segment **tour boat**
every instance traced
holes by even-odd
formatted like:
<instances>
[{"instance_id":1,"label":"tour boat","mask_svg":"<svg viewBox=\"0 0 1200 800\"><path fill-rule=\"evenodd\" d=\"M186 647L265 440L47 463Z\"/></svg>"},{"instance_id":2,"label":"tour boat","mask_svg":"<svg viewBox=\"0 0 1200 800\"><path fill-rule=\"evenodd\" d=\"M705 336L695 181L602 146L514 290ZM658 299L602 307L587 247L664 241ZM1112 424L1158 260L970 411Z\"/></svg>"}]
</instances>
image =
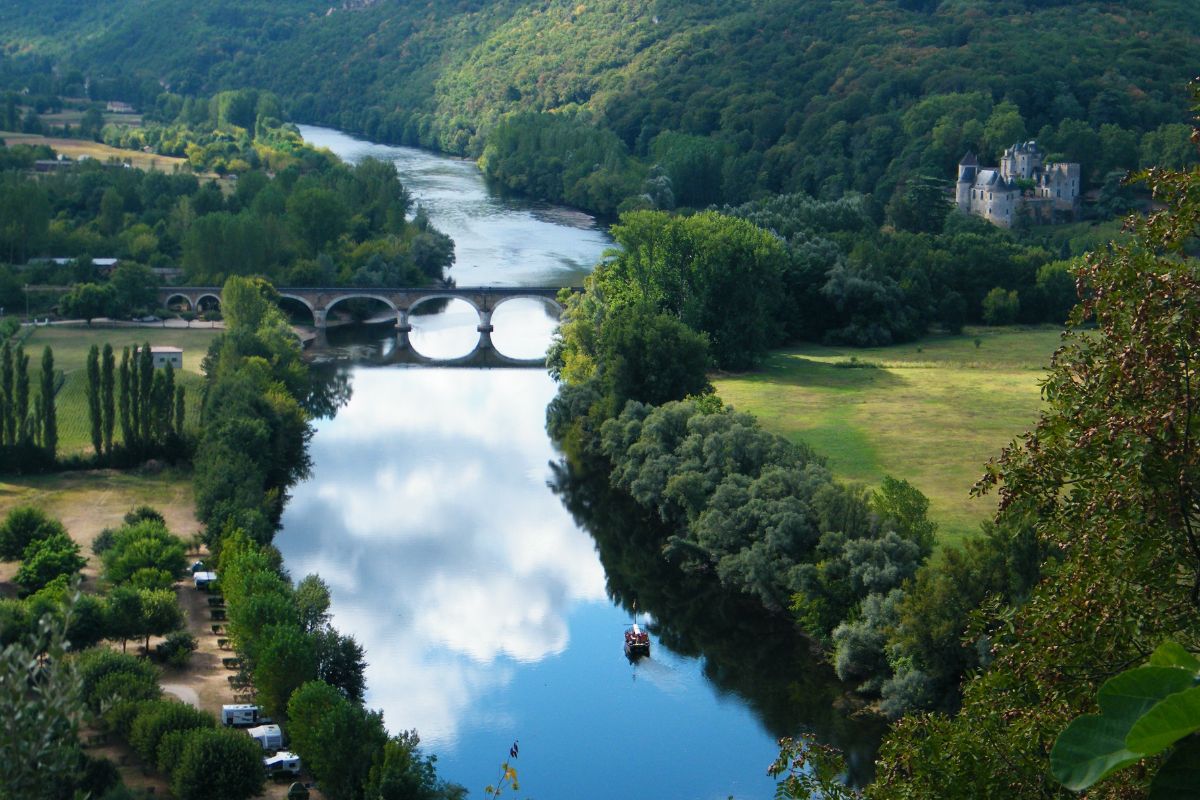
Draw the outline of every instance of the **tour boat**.
<instances>
[{"instance_id":1,"label":"tour boat","mask_svg":"<svg viewBox=\"0 0 1200 800\"><path fill-rule=\"evenodd\" d=\"M630 629L625 631L624 650L627 657L631 660L650 656L650 639L648 633L642 631L635 620Z\"/></svg>"}]
</instances>

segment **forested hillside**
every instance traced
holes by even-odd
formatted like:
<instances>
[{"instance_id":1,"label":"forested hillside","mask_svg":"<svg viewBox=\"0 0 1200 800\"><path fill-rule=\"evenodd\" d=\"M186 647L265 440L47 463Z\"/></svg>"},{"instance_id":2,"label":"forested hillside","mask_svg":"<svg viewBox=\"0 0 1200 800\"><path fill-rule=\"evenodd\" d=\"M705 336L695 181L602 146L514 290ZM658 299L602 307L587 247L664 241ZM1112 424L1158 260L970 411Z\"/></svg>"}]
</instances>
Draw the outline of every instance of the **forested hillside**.
<instances>
[{"instance_id":1,"label":"forested hillside","mask_svg":"<svg viewBox=\"0 0 1200 800\"><path fill-rule=\"evenodd\" d=\"M1053 155L1083 162L1086 189L1099 187L1108 173L1153 164L1178 167L1195 157L1187 145L1186 84L1200 49L1200 6L1186 0L1152 0L1137 4L1075 0L789 0L679 2L482 0L419 3L390 0L330 4L329 0L221 0L200 5L177 0L16 0L0 8L4 83L122 99L150 108L164 88L185 95L252 86L278 92L294 120L332 125L380 140L483 156L490 173L509 187L604 212L633 207L742 202L764 193L801 191L828 198L852 191L871 193L884 205L917 173L951 178L956 160L970 148L987 163L1015 140L1037 137ZM533 112L505 122L499 136L491 136L498 123L512 112ZM556 112L553 128L541 113Z\"/></svg>"}]
</instances>

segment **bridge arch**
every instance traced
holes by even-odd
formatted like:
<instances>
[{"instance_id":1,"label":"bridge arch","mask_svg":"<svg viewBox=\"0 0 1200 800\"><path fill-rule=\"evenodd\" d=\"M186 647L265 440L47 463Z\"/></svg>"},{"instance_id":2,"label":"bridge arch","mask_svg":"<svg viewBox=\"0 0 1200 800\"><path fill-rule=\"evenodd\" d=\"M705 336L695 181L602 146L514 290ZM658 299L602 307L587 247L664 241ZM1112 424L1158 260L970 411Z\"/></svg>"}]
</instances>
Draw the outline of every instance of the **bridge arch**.
<instances>
[{"instance_id":1,"label":"bridge arch","mask_svg":"<svg viewBox=\"0 0 1200 800\"><path fill-rule=\"evenodd\" d=\"M395 318L399 318L400 310L390 298L383 294L372 292L349 292L332 296L325 305L324 312L326 317L330 314L337 305L349 300L368 299L384 304L389 308Z\"/></svg>"},{"instance_id":2,"label":"bridge arch","mask_svg":"<svg viewBox=\"0 0 1200 800\"><path fill-rule=\"evenodd\" d=\"M505 304L514 300L532 300L540 303L548 309L553 311L556 317L560 317L565 309L563 305L554 298L538 294L515 294L504 296L495 303L492 309L493 313Z\"/></svg>"},{"instance_id":3,"label":"bridge arch","mask_svg":"<svg viewBox=\"0 0 1200 800\"><path fill-rule=\"evenodd\" d=\"M484 316L484 312L476 302L471 298L460 293L446 292L439 292L435 290L427 294L423 294L411 303L405 310L409 315L413 314L418 307L423 304L430 301L442 299L451 301L456 300L462 301L471 307L479 317L482 323Z\"/></svg>"},{"instance_id":4,"label":"bridge arch","mask_svg":"<svg viewBox=\"0 0 1200 800\"><path fill-rule=\"evenodd\" d=\"M207 292L198 296L195 301L195 310L207 310L206 306L220 310L221 308L221 298L219 293Z\"/></svg>"},{"instance_id":5,"label":"bridge arch","mask_svg":"<svg viewBox=\"0 0 1200 800\"><path fill-rule=\"evenodd\" d=\"M195 310L195 304L189 295L179 292L169 293L165 298L163 305L167 308L171 307L172 302L178 299L183 301L189 311Z\"/></svg>"},{"instance_id":6,"label":"bridge arch","mask_svg":"<svg viewBox=\"0 0 1200 800\"><path fill-rule=\"evenodd\" d=\"M302 308L307 311L312 325L316 326L317 316L314 306L309 300L302 296L290 293L284 292L279 294L280 303L278 305L285 315L290 317L291 313L302 313L297 308Z\"/></svg>"}]
</instances>

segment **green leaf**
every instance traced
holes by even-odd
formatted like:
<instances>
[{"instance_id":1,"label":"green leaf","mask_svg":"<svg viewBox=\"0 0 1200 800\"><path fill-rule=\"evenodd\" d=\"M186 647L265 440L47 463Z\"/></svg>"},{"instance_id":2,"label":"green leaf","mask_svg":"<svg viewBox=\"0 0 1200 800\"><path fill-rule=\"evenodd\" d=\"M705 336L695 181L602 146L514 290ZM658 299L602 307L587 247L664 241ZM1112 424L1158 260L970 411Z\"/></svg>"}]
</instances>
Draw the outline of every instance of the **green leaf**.
<instances>
[{"instance_id":1,"label":"green leaf","mask_svg":"<svg viewBox=\"0 0 1200 800\"><path fill-rule=\"evenodd\" d=\"M1145 666L1125 671L1106 681L1099 690L1097 700L1104 715L1123 722L1128 730L1148 711L1166 697L1190 688L1195 684L1194 675L1190 671L1176 667L1156 666Z\"/></svg>"},{"instance_id":2,"label":"green leaf","mask_svg":"<svg viewBox=\"0 0 1200 800\"><path fill-rule=\"evenodd\" d=\"M1148 800L1200 800L1200 737L1194 737L1186 740L1173 750L1155 776L1150 788Z\"/></svg>"},{"instance_id":3,"label":"green leaf","mask_svg":"<svg viewBox=\"0 0 1200 800\"><path fill-rule=\"evenodd\" d=\"M1159 752L1180 739L1200 729L1200 687L1195 687L1166 697L1146 713L1129 731L1126 741L1128 748L1150 755Z\"/></svg>"},{"instance_id":4,"label":"green leaf","mask_svg":"<svg viewBox=\"0 0 1200 800\"><path fill-rule=\"evenodd\" d=\"M1180 645L1175 642L1168 640L1158 647L1151 656L1149 662L1150 666L1177 667L1189 670L1194 673L1200 673L1200 661Z\"/></svg>"},{"instance_id":5,"label":"green leaf","mask_svg":"<svg viewBox=\"0 0 1200 800\"><path fill-rule=\"evenodd\" d=\"M1107 716L1095 715L1084 715L1072 721L1058 737L1050 755L1051 771L1055 778L1071 790L1081 790L1087 788L1113 772L1138 761L1142 758L1142 754L1128 750L1125 745L1125 738L1129 728L1128 724Z\"/></svg>"}]
</instances>

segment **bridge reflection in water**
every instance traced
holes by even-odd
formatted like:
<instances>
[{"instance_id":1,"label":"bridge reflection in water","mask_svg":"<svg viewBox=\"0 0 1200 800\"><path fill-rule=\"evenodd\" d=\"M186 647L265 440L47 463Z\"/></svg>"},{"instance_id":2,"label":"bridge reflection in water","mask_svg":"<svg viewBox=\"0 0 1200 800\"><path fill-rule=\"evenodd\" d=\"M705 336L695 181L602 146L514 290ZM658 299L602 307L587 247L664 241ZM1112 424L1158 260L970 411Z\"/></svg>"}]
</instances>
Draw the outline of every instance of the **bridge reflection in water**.
<instances>
[{"instance_id":1,"label":"bridge reflection in water","mask_svg":"<svg viewBox=\"0 0 1200 800\"><path fill-rule=\"evenodd\" d=\"M544 367L544 357L528 359L510 357L496 351L492 342L492 314L507 301L532 299L544 303L556 318L564 311L558 299L559 287L462 287L372 288L276 287L280 297L304 305L312 315L316 336L312 343L316 347L327 346L328 314L342 301L365 299L374 300L387 305L395 316L395 346L384 356L385 363L464 367ZM479 338L474 349L466 355L452 358L436 358L423 355L413 349L409 336L413 329L409 318L421 304L441 300L460 300L471 306L478 316ZM158 295L163 306L182 301L192 310L197 310L206 303L220 305L221 287L176 286L160 288ZM577 292L582 290L571 286L568 291Z\"/></svg>"}]
</instances>

